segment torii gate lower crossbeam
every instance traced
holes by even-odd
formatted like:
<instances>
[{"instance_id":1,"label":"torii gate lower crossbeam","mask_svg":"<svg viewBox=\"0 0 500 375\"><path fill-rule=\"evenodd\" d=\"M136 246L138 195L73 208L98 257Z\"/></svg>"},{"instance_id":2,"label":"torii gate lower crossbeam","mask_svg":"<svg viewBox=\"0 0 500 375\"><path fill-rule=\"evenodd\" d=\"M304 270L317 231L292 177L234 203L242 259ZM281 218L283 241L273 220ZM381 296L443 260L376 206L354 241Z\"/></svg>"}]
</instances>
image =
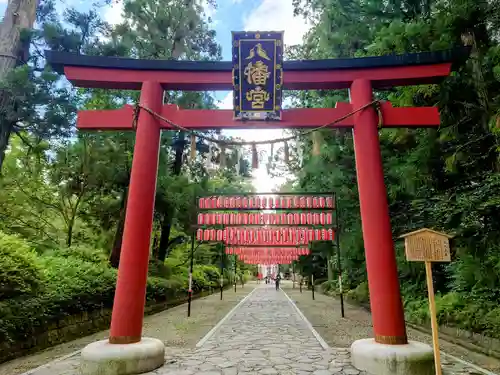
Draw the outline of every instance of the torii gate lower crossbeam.
<instances>
[{"instance_id":1,"label":"torii gate lower crossbeam","mask_svg":"<svg viewBox=\"0 0 500 375\"><path fill-rule=\"evenodd\" d=\"M372 374L420 374L418 368L432 366L432 348L413 344L409 352L419 353L412 366L407 367L407 340L383 171L378 132L379 120L374 107L367 107L332 127L353 127L358 186L374 334L376 344L369 340L359 340L352 345L353 365ZM282 123L242 123L232 120L232 112L213 110L181 110L171 105L162 105L164 87L196 89L196 79L200 79L200 68L193 76L192 65L183 71L176 64L175 74L159 74L158 77L169 77L179 83L150 80L156 76L150 72L144 76L150 79L141 83L140 105L187 129L200 130L213 128L262 127L278 126L303 128L320 126L353 111L365 107L373 101L373 88L395 85L436 82L450 73L452 59L457 54L449 53L434 59L413 54L394 57L396 68L386 60L378 60L372 64L359 62L364 59L351 59L351 66L343 60L346 75L339 74L339 68L325 69L325 61L318 63L320 70L314 68L314 62L308 62L302 71L297 61L289 64L294 67L292 88L297 89L315 88L321 82L324 88L346 87L346 79L350 90L351 103L339 103L334 109L299 109L284 111ZM173 128L142 108L138 117L124 233L112 319L109 343L119 345L130 345L141 342L150 239L153 215L160 135L160 130ZM48 56L57 70L70 72L70 79L82 87L124 88L120 81L121 76L127 83L126 88L138 89L133 72L139 70L137 63L127 70L119 59L76 57L52 52ZM384 127L439 127L439 115L436 108L394 108L387 102L381 106ZM80 111L78 118L78 128L82 130L132 130L134 110L129 106L115 111ZM214 89L226 88L227 71L230 67L221 66L214 76ZM159 355L148 364L131 370L137 373L148 371L159 366ZM199 85L199 89L210 87L210 70ZM83 359L96 358L87 352L102 350L102 345L89 348ZM287 87L287 69L284 63L285 77L284 86ZM301 71L306 78L301 84ZM411 65L406 69L405 62Z\"/></svg>"}]
</instances>

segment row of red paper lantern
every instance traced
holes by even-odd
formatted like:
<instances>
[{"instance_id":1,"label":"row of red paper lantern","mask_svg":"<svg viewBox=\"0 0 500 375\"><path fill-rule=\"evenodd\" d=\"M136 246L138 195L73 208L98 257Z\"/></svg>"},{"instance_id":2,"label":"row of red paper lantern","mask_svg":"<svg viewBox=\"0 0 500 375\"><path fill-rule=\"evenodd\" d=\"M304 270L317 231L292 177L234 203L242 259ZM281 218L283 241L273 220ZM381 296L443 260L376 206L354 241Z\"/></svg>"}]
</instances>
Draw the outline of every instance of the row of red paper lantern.
<instances>
[{"instance_id":1,"label":"row of red paper lantern","mask_svg":"<svg viewBox=\"0 0 500 375\"><path fill-rule=\"evenodd\" d=\"M294 246L300 244L307 244L312 241L333 241L335 234L333 229L282 228L275 228L271 229L265 228L235 228L213 229L200 229L197 230L196 237L198 241L222 242L234 245L238 244L259 245L273 245Z\"/></svg>"},{"instance_id":2,"label":"row of red paper lantern","mask_svg":"<svg viewBox=\"0 0 500 375\"><path fill-rule=\"evenodd\" d=\"M244 197L236 196L224 196L199 198L199 209L205 209L274 209L278 208L287 209L322 208L334 209L334 200L332 196L303 196L298 195L294 196L271 196L267 197L263 196Z\"/></svg>"},{"instance_id":3,"label":"row of red paper lantern","mask_svg":"<svg viewBox=\"0 0 500 375\"><path fill-rule=\"evenodd\" d=\"M262 257L252 256L245 256L241 255L237 257L242 261L245 261L251 259L255 259L261 261L261 262L272 261L275 263L280 263L275 260L279 259L283 259L298 260L300 256L287 256L289 255L275 256Z\"/></svg>"},{"instance_id":4,"label":"row of red paper lantern","mask_svg":"<svg viewBox=\"0 0 500 375\"><path fill-rule=\"evenodd\" d=\"M202 213L198 214L198 225L283 225L332 225L333 221L333 216L331 212L313 213L309 212L295 213L240 213Z\"/></svg>"},{"instance_id":5,"label":"row of red paper lantern","mask_svg":"<svg viewBox=\"0 0 500 375\"><path fill-rule=\"evenodd\" d=\"M272 257L262 258L256 257L240 258L241 261L248 264L259 264L263 265L282 264L289 264L298 259L297 257L293 256L285 256L281 257Z\"/></svg>"},{"instance_id":6,"label":"row of red paper lantern","mask_svg":"<svg viewBox=\"0 0 500 375\"><path fill-rule=\"evenodd\" d=\"M296 256L304 255L308 255L310 252L310 250L306 248L247 248L229 247L225 249L227 254L247 255L262 256L275 256L298 255Z\"/></svg>"}]
</instances>

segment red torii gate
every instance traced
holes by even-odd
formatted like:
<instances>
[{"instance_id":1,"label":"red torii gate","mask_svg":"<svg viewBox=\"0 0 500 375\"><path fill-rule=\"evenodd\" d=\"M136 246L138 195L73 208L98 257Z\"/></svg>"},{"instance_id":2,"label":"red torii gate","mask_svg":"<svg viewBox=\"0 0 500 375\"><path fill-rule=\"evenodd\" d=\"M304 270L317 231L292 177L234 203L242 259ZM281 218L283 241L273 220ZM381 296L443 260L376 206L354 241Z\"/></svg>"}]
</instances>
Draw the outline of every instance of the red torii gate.
<instances>
[{"instance_id":1,"label":"red torii gate","mask_svg":"<svg viewBox=\"0 0 500 375\"><path fill-rule=\"evenodd\" d=\"M291 109L282 111L282 121L270 122L233 120L233 112L229 110L182 110L176 106L162 103L164 90L232 90L232 62L215 62L148 60L86 56L50 51L46 52L47 60L55 70L65 75L76 87L141 90L140 104L185 128L196 130L219 128L308 128L320 126L373 102L373 89L383 89L395 86L437 83L450 73L453 62L468 55L466 50L457 50L364 58L306 61L288 61L283 64L285 90L336 89L350 88L351 103L337 103L336 108L309 109ZM376 343L398 346L408 343L399 286L378 135L379 117L371 105L331 127L353 128L358 186L374 334ZM141 341L151 231L152 225L161 129L175 129L147 111L141 110L138 119L121 256L109 340L110 344L133 344ZM440 123L438 109L434 107L408 108L394 108L388 103L383 103L380 108L384 127L437 127ZM133 130L134 107L127 106L117 110L79 111L77 126L79 130ZM368 360L363 364L355 366L377 373L389 374L393 371L378 372L365 366L377 366ZM134 373L151 370L152 366L129 372Z\"/></svg>"}]
</instances>

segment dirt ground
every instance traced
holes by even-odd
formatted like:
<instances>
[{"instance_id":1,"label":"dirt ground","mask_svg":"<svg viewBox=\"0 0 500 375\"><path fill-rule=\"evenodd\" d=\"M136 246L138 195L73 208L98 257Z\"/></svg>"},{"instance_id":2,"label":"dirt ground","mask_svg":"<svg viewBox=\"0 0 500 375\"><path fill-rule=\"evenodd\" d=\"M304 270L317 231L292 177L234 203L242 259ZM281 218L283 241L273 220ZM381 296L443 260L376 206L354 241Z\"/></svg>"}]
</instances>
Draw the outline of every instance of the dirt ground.
<instances>
[{"instance_id":1,"label":"dirt ground","mask_svg":"<svg viewBox=\"0 0 500 375\"><path fill-rule=\"evenodd\" d=\"M194 347L199 340L205 335L241 300L254 289L255 284L246 284L244 288L239 285L236 293L231 289L225 290L223 294L224 299L220 302L220 294L216 293L212 295L194 300L192 304L191 317L187 319L187 304L181 305L156 314L145 317L144 324L143 336L152 337L163 340L167 347ZM109 331L103 331L95 334L49 348L34 354L19 358L0 365L0 375L18 375L58 358L64 356L81 349L88 344L108 337Z\"/></svg>"},{"instance_id":2,"label":"dirt ground","mask_svg":"<svg viewBox=\"0 0 500 375\"><path fill-rule=\"evenodd\" d=\"M371 316L369 312L362 308L345 303L345 318L341 317L340 301L331 297L315 292L315 300L312 300L312 294L310 290L303 289L303 293L300 293L298 285L293 290L291 282L284 282L282 287L328 344L333 347L349 347L354 340L365 338L373 337L373 333L371 323ZM470 351L457 345L447 342L441 339L440 344L441 350L449 354L493 372L500 374L500 361L494 358ZM410 339L431 344L431 336L412 329L408 327L408 335Z\"/></svg>"}]
</instances>

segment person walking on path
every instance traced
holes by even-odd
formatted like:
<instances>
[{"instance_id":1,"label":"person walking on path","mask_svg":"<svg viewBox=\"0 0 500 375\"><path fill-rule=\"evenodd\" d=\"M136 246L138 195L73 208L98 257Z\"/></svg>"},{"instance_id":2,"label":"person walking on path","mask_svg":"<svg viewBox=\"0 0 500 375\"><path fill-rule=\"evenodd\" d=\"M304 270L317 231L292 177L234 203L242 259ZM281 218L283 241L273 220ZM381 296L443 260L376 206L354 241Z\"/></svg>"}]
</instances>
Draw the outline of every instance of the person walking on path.
<instances>
[{"instance_id":1,"label":"person walking on path","mask_svg":"<svg viewBox=\"0 0 500 375\"><path fill-rule=\"evenodd\" d=\"M276 286L276 290L279 290L279 288L281 277L279 273L278 273L275 279Z\"/></svg>"}]
</instances>

